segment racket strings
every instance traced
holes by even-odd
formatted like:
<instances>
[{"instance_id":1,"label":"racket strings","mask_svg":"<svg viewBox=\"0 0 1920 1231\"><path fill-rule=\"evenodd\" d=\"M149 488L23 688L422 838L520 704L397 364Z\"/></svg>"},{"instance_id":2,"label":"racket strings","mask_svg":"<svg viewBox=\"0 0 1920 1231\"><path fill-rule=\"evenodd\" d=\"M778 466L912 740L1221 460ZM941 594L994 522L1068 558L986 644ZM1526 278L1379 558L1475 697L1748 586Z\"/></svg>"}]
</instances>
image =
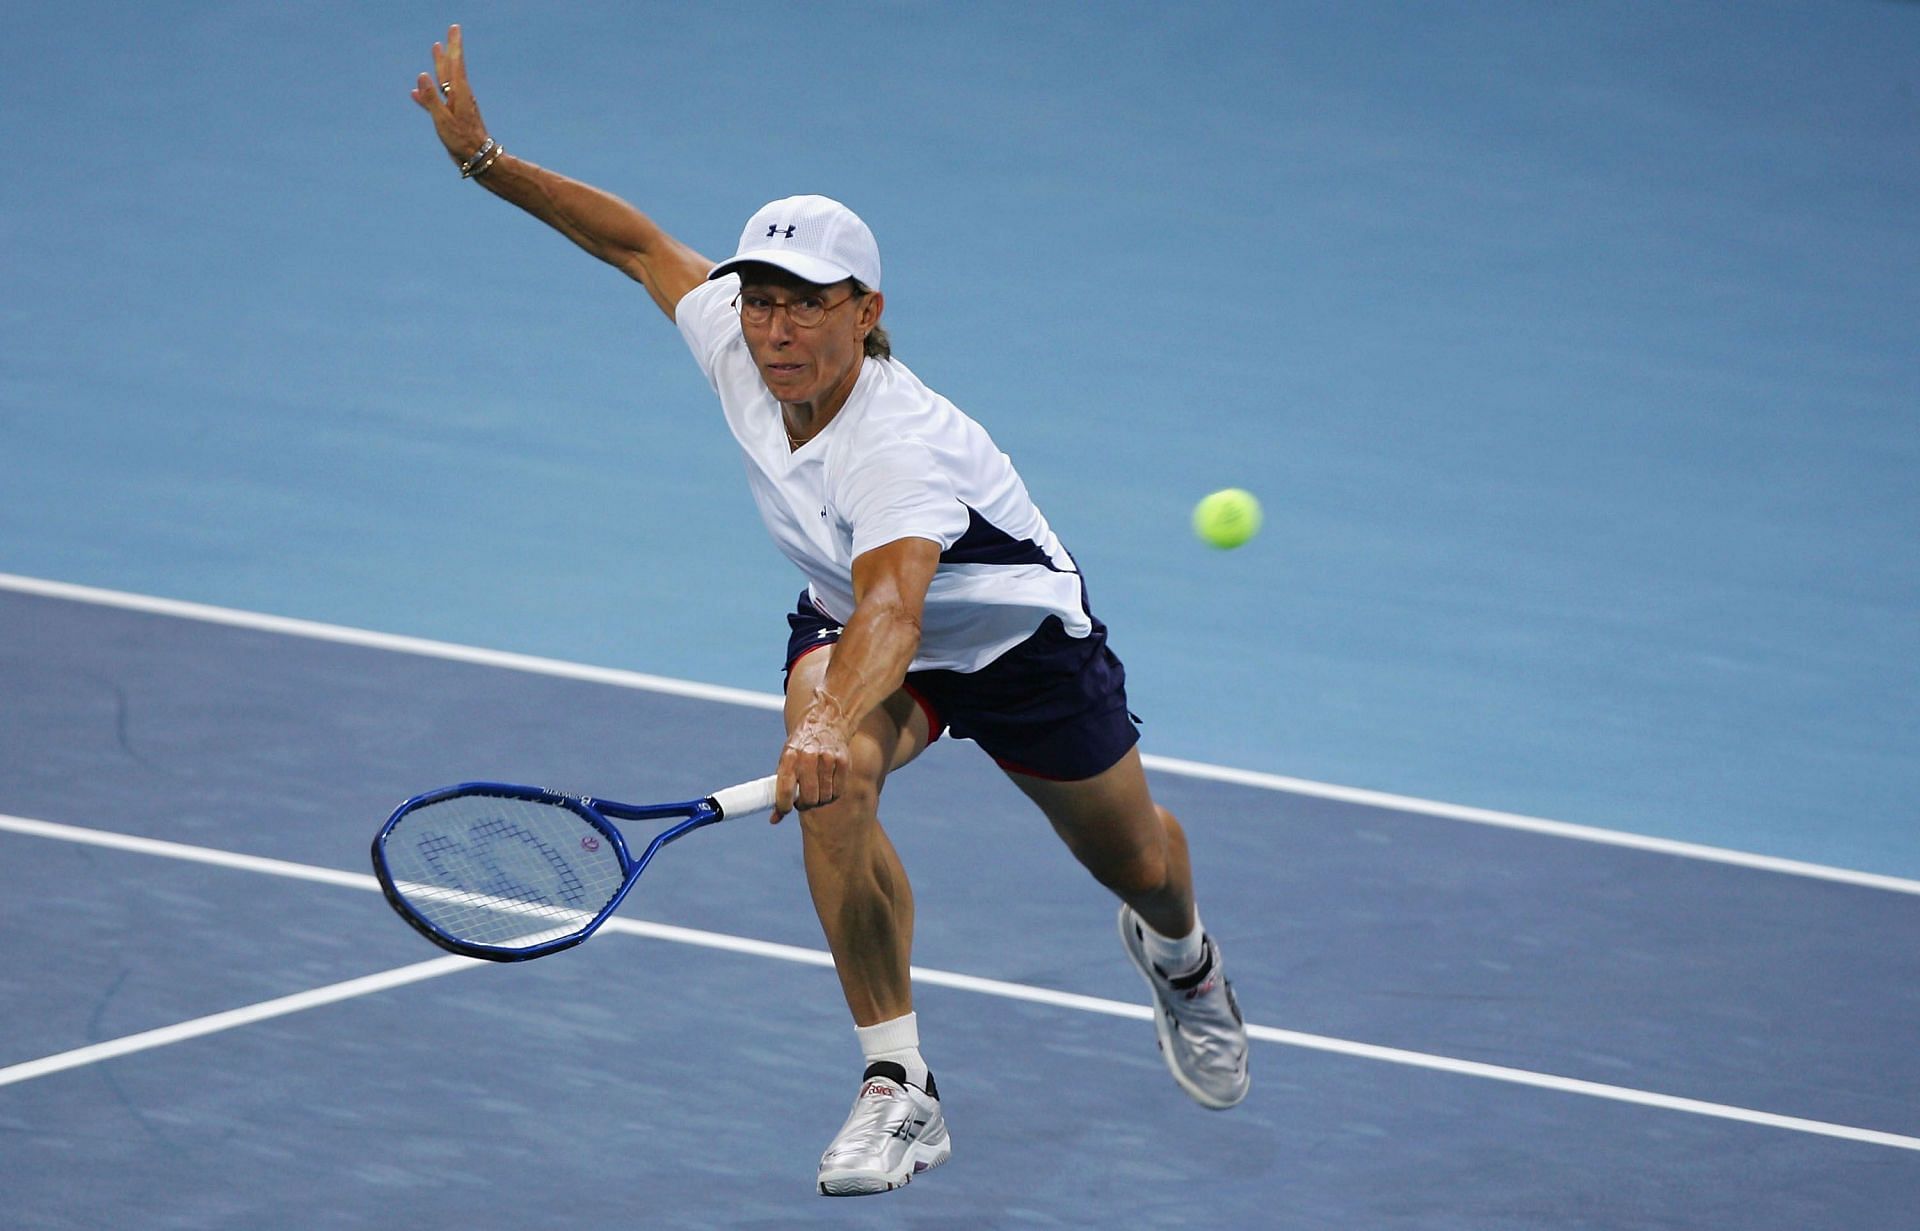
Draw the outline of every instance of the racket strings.
<instances>
[{"instance_id":1,"label":"racket strings","mask_svg":"<svg viewBox=\"0 0 1920 1231\"><path fill-rule=\"evenodd\" d=\"M576 932L588 925L615 898L626 878L614 843L584 818L563 804L502 796L468 795L437 801L412 810L385 836L384 853L397 892L432 926L462 941L505 948L526 948Z\"/></svg>"}]
</instances>

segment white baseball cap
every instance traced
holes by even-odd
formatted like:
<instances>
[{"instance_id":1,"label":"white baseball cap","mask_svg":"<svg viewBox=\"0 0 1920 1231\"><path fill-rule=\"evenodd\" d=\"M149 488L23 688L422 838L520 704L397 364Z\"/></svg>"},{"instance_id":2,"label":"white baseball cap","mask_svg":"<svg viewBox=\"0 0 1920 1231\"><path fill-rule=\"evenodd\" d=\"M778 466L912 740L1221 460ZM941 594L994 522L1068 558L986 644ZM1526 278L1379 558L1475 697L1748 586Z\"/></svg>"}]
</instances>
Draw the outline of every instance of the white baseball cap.
<instances>
[{"instance_id":1,"label":"white baseball cap","mask_svg":"<svg viewBox=\"0 0 1920 1231\"><path fill-rule=\"evenodd\" d=\"M822 195L798 195L771 202L756 212L744 227L735 256L715 267L708 275L710 281L753 261L771 264L811 283L826 285L853 278L872 290L880 289L881 265L876 240L867 225L845 205Z\"/></svg>"}]
</instances>

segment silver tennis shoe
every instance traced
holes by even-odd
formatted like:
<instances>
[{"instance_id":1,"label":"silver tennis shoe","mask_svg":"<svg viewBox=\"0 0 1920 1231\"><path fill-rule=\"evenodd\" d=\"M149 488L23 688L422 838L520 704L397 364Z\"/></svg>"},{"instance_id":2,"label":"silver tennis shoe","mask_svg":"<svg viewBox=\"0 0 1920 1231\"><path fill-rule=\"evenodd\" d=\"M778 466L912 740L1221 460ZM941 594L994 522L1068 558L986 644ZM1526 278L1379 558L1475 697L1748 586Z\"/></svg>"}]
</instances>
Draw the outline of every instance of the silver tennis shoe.
<instances>
[{"instance_id":1,"label":"silver tennis shoe","mask_svg":"<svg viewBox=\"0 0 1920 1231\"><path fill-rule=\"evenodd\" d=\"M915 1175L940 1165L950 1157L951 1146L934 1081L930 1074L924 1090L908 1082L902 1065L883 1061L871 1064L864 1075L862 1088L846 1121L821 1158L818 1173L818 1191L825 1196L849 1196L883 1193L907 1184Z\"/></svg>"},{"instance_id":2,"label":"silver tennis shoe","mask_svg":"<svg viewBox=\"0 0 1920 1231\"><path fill-rule=\"evenodd\" d=\"M1249 1091L1248 1042L1244 1021L1229 981L1223 975L1220 952L1211 937L1204 937L1204 959L1195 971L1177 978L1168 977L1152 964L1146 953L1141 921L1132 909L1123 905L1118 916L1119 930L1128 955L1153 992L1157 1010L1155 1022L1161 1053L1174 1079L1194 1100L1211 1109L1226 1109L1241 1102Z\"/></svg>"}]
</instances>

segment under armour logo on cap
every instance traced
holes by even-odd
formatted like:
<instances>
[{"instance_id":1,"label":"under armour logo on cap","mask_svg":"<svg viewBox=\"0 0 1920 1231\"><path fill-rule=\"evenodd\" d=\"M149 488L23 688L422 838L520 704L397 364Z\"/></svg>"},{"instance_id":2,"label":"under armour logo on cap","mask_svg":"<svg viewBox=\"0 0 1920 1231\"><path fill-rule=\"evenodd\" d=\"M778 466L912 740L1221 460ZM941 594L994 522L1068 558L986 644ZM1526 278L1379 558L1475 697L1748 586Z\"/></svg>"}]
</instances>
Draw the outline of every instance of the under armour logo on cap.
<instances>
[{"instance_id":1,"label":"under armour logo on cap","mask_svg":"<svg viewBox=\"0 0 1920 1231\"><path fill-rule=\"evenodd\" d=\"M816 195L800 195L771 202L757 211L744 227L735 256L715 267L708 278L717 278L749 263L767 263L814 284L829 285L853 278L871 290L880 288L881 266L877 244L870 229L853 211L834 199Z\"/></svg>"}]
</instances>

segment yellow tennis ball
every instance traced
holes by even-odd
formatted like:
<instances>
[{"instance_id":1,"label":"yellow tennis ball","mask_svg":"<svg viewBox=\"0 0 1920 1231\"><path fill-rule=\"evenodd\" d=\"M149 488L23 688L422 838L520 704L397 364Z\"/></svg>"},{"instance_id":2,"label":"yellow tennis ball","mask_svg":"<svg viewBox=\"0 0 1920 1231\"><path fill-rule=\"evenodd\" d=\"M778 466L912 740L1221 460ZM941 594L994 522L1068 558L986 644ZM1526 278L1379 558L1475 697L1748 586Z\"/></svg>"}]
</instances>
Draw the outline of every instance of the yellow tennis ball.
<instances>
[{"instance_id":1,"label":"yellow tennis ball","mask_svg":"<svg viewBox=\"0 0 1920 1231\"><path fill-rule=\"evenodd\" d=\"M1193 513L1193 528L1199 538L1216 548L1227 549L1235 548L1249 541L1260 529L1262 518L1260 503L1250 492L1236 487L1213 492L1198 502Z\"/></svg>"}]
</instances>

